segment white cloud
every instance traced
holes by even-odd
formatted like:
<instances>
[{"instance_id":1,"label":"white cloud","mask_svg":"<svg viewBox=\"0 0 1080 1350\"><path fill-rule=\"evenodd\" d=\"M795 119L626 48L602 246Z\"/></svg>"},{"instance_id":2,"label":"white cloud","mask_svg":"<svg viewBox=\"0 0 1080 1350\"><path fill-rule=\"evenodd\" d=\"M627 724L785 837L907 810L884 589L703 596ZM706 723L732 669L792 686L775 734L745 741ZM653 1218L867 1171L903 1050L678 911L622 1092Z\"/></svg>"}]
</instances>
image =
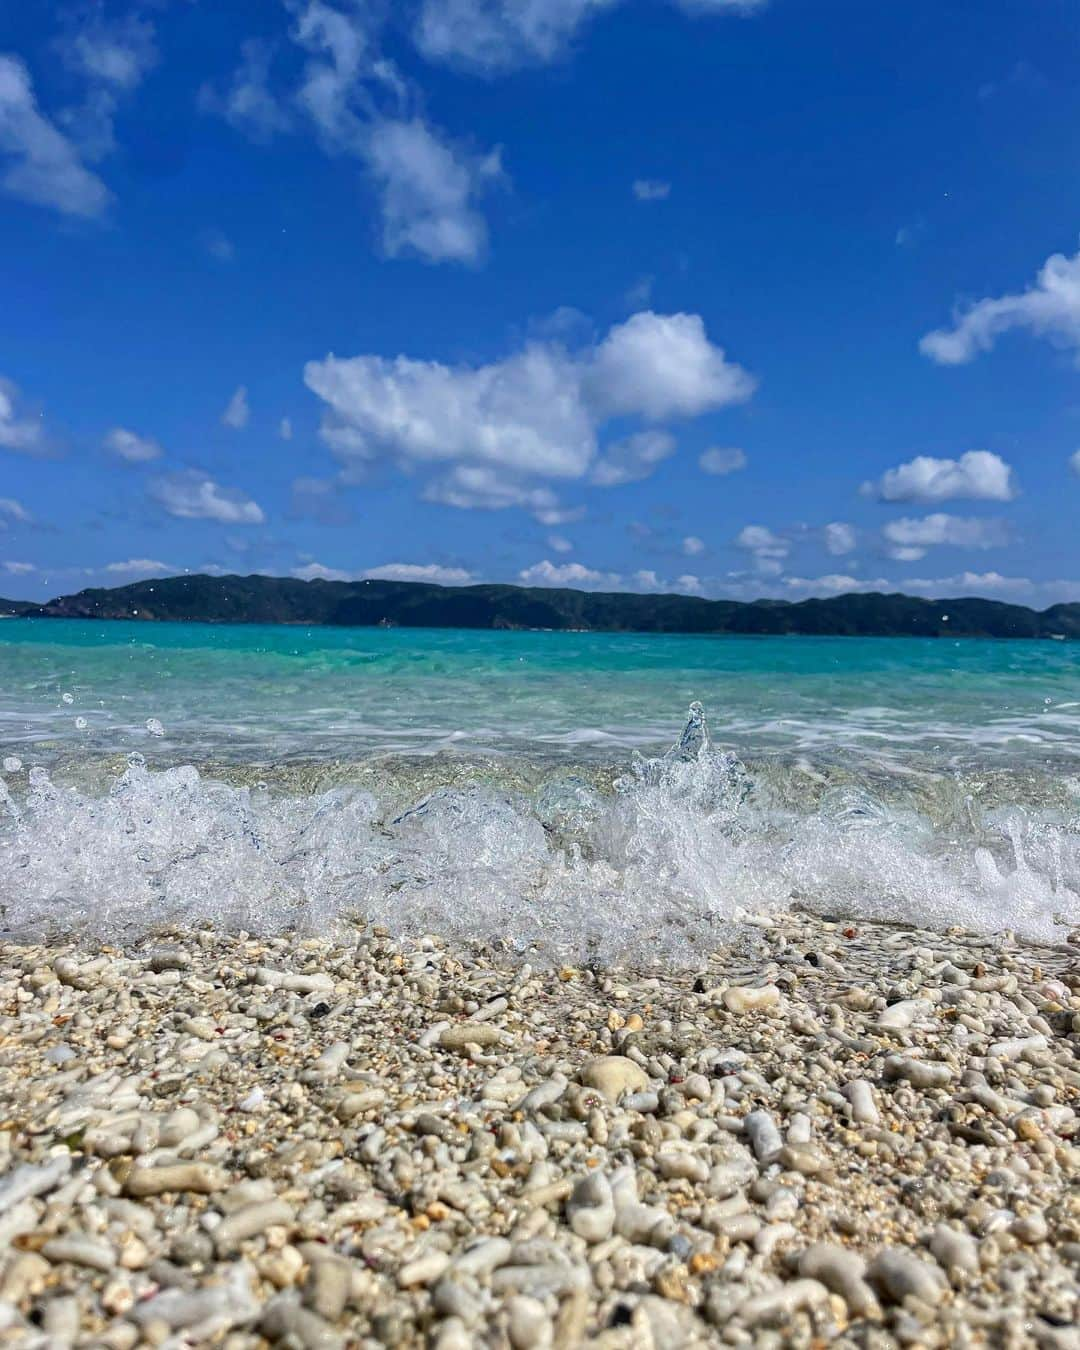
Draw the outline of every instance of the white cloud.
<instances>
[{"instance_id":1,"label":"white cloud","mask_svg":"<svg viewBox=\"0 0 1080 1350\"><path fill-rule=\"evenodd\" d=\"M886 579L861 579L845 574L828 574L814 578L804 578L796 576L788 576L783 579L784 586L790 590L802 592L808 596L819 595L837 595L858 592L877 592L895 590L894 584Z\"/></svg>"},{"instance_id":2,"label":"white cloud","mask_svg":"<svg viewBox=\"0 0 1080 1350\"><path fill-rule=\"evenodd\" d=\"M756 525L746 525L735 538L735 546L751 554L757 571L764 575L777 576L782 570L782 561L789 555L791 546L788 540L776 534L767 527Z\"/></svg>"},{"instance_id":3,"label":"white cloud","mask_svg":"<svg viewBox=\"0 0 1080 1350\"><path fill-rule=\"evenodd\" d=\"M97 218L104 214L110 201L110 193L102 181L83 164L76 148L38 109L29 72L21 61L9 56L0 56L0 152L10 158L0 178L0 186L12 196L74 216Z\"/></svg>"},{"instance_id":4,"label":"white cloud","mask_svg":"<svg viewBox=\"0 0 1080 1350\"><path fill-rule=\"evenodd\" d=\"M882 530L889 555L898 561L914 561L923 557L930 548L941 546L974 549L985 549L1003 546L1008 542L1009 532L1005 522L991 518L956 517L945 513L934 513L921 518L903 518L888 523Z\"/></svg>"},{"instance_id":5,"label":"white cloud","mask_svg":"<svg viewBox=\"0 0 1080 1350\"><path fill-rule=\"evenodd\" d=\"M72 70L100 83L124 90L135 89L158 59L153 28L147 20L131 14L111 24L99 15L69 30L62 38L59 45L65 64Z\"/></svg>"},{"instance_id":6,"label":"white cloud","mask_svg":"<svg viewBox=\"0 0 1080 1350\"><path fill-rule=\"evenodd\" d=\"M153 26L144 18L133 13L116 20L107 20L101 12L89 16L69 17L67 30L56 45L67 68L87 81L86 97L82 105L66 110L59 116L86 158L98 159L116 149L114 123L122 96L133 92L157 62L158 57Z\"/></svg>"},{"instance_id":7,"label":"white cloud","mask_svg":"<svg viewBox=\"0 0 1080 1350\"><path fill-rule=\"evenodd\" d=\"M266 518L260 506L240 492L222 487L207 475L193 469L152 480L148 490L150 495L168 514L179 518L212 520L225 524L262 524Z\"/></svg>"},{"instance_id":8,"label":"white cloud","mask_svg":"<svg viewBox=\"0 0 1080 1350\"><path fill-rule=\"evenodd\" d=\"M617 7L621 0L422 0L414 38L421 52L428 60L473 68L489 74L505 72L522 66L549 63L562 57L590 18ZM766 0L672 0L675 6L691 16L749 12Z\"/></svg>"},{"instance_id":9,"label":"white cloud","mask_svg":"<svg viewBox=\"0 0 1080 1350\"><path fill-rule=\"evenodd\" d=\"M938 596L951 591L953 595L976 593L982 595L1003 595L1013 597L1029 595L1037 589L1037 585L1030 578L1005 576L995 571L980 573L965 571L956 575L934 579L917 578L905 579L903 589Z\"/></svg>"},{"instance_id":10,"label":"white cloud","mask_svg":"<svg viewBox=\"0 0 1080 1350\"><path fill-rule=\"evenodd\" d=\"M663 315L644 310L611 329L594 354L586 379L587 395L593 404L609 415L639 414L653 421L672 416L691 417L751 398L757 381L740 366L727 360L723 350L709 342L701 316L694 314Z\"/></svg>"},{"instance_id":11,"label":"white cloud","mask_svg":"<svg viewBox=\"0 0 1080 1350\"><path fill-rule=\"evenodd\" d=\"M103 445L108 452L129 463L142 463L152 461L161 457L164 451L158 442L150 438L143 437L128 429L121 427L114 427L105 436Z\"/></svg>"},{"instance_id":12,"label":"white cloud","mask_svg":"<svg viewBox=\"0 0 1080 1350\"><path fill-rule=\"evenodd\" d=\"M551 516L561 514L557 497L550 489L526 486L519 480L487 465L459 464L446 473L429 481L422 492L424 500L463 509L497 510L518 507L529 511L549 524L559 523Z\"/></svg>"},{"instance_id":13,"label":"white cloud","mask_svg":"<svg viewBox=\"0 0 1080 1350\"><path fill-rule=\"evenodd\" d=\"M113 574L151 576L177 574L185 570L174 565L157 560L141 558L134 558L107 564L102 570L106 573Z\"/></svg>"},{"instance_id":14,"label":"white cloud","mask_svg":"<svg viewBox=\"0 0 1080 1350\"><path fill-rule=\"evenodd\" d=\"M199 106L203 111L219 114L234 127L258 141L268 141L275 133L288 130L291 124L290 116L271 91L269 83L272 54L271 45L259 39L252 39L242 43L240 64L234 74L229 89L220 96L208 85L199 91Z\"/></svg>"},{"instance_id":15,"label":"white cloud","mask_svg":"<svg viewBox=\"0 0 1080 1350\"><path fill-rule=\"evenodd\" d=\"M652 179L639 179L634 181L632 187L633 195L640 201L650 201L663 200L669 197L671 190L670 182Z\"/></svg>"},{"instance_id":16,"label":"white cloud","mask_svg":"<svg viewBox=\"0 0 1080 1350\"><path fill-rule=\"evenodd\" d=\"M863 483L862 493L886 501L935 503L962 498L981 500L1010 501L1016 497L1017 491L1011 467L996 453L985 451L969 451L955 459L919 456L886 472L879 481Z\"/></svg>"},{"instance_id":17,"label":"white cloud","mask_svg":"<svg viewBox=\"0 0 1080 1350\"><path fill-rule=\"evenodd\" d=\"M410 120L384 120L372 127L365 156L380 192L383 223L383 248L391 258L412 253L430 262L476 263L486 251L488 232L484 216L473 207L473 199L504 178L498 150L478 158L456 149L418 117Z\"/></svg>"},{"instance_id":18,"label":"white cloud","mask_svg":"<svg viewBox=\"0 0 1080 1350\"><path fill-rule=\"evenodd\" d=\"M282 440L289 441L293 438L293 428L291 420L286 417L281 419L279 427L279 435Z\"/></svg>"},{"instance_id":19,"label":"white cloud","mask_svg":"<svg viewBox=\"0 0 1080 1350\"><path fill-rule=\"evenodd\" d=\"M567 587L588 590L702 594L704 588L698 576L684 574L674 581L662 578L655 571L646 569L636 571L628 575L611 571L603 571L575 562L557 564L546 559L518 572L518 580L522 585L540 587Z\"/></svg>"},{"instance_id":20,"label":"white cloud","mask_svg":"<svg viewBox=\"0 0 1080 1350\"><path fill-rule=\"evenodd\" d=\"M390 563L358 571L349 571L328 567L316 561L312 561L303 566L293 569L291 576L303 580L319 579L333 581L383 580L394 581L419 582L449 586L467 585L475 580L474 574L465 568L430 564Z\"/></svg>"},{"instance_id":21,"label":"white cloud","mask_svg":"<svg viewBox=\"0 0 1080 1350\"><path fill-rule=\"evenodd\" d=\"M247 396L248 392L246 386L240 385L230 399L221 417L222 424L235 429L240 429L246 426L249 420L250 412Z\"/></svg>"},{"instance_id":22,"label":"white cloud","mask_svg":"<svg viewBox=\"0 0 1080 1350\"><path fill-rule=\"evenodd\" d=\"M356 579L356 574L344 570L332 568L314 561L293 569L291 575L297 579L307 581L315 580L334 581L348 581Z\"/></svg>"},{"instance_id":23,"label":"white cloud","mask_svg":"<svg viewBox=\"0 0 1080 1350\"><path fill-rule=\"evenodd\" d=\"M23 504L14 498L0 497L0 528L6 528L8 520L23 524L32 523L32 517Z\"/></svg>"},{"instance_id":24,"label":"white cloud","mask_svg":"<svg viewBox=\"0 0 1080 1350\"><path fill-rule=\"evenodd\" d=\"M662 316L644 312L611 329L601 343L573 351L555 340L534 340L510 356L483 366L453 366L401 356L391 359L373 355L308 362L304 381L329 407L321 433L352 479L362 478L374 461L388 460L404 471L436 467L443 472L424 491L429 500L488 509L522 505L550 526L569 519L549 490L530 483L534 479L578 480L587 476L597 460L599 428L613 416L694 416L749 397L754 380L708 340L699 315ZM633 436L605 458L603 474L644 476L641 470L669 448L667 432L648 432L648 440Z\"/></svg>"},{"instance_id":25,"label":"white cloud","mask_svg":"<svg viewBox=\"0 0 1080 1350\"><path fill-rule=\"evenodd\" d=\"M20 397L18 387L0 376L0 448L31 455L44 453L46 449L43 427L40 417L33 418L19 412Z\"/></svg>"},{"instance_id":26,"label":"white cloud","mask_svg":"<svg viewBox=\"0 0 1080 1350\"><path fill-rule=\"evenodd\" d=\"M18 576L31 574L37 571L36 565L28 562L20 561L4 561L3 566L4 570L9 574Z\"/></svg>"},{"instance_id":27,"label":"white cloud","mask_svg":"<svg viewBox=\"0 0 1080 1350\"><path fill-rule=\"evenodd\" d=\"M1071 257L1060 254L1051 255L1039 270L1035 283L1024 292L983 299L954 313L952 327L928 333L920 342L920 351L938 364L953 365L965 364L981 353L992 349L998 337L1012 329L1025 329L1064 348L1080 349L1080 256L1079 252Z\"/></svg>"},{"instance_id":28,"label":"white cloud","mask_svg":"<svg viewBox=\"0 0 1080 1350\"><path fill-rule=\"evenodd\" d=\"M368 6L343 11L319 0L286 0L295 20L289 37L307 55L298 82L278 96L271 88L271 48L254 40L244 45L241 65L224 95L205 87L200 96L201 105L261 141L294 126L294 110L314 128L326 153L353 156L366 165L378 195L382 224L382 247L389 257L413 255L430 262L476 263L487 250L487 226L475 200L504 177L498 150L478 155L456 145L421 115L423 98L379 48L379 27L384 18Z\"/></svg>"},{"instance_id":29,"label":"white cloud","mask_svg":"<svg viewBox=\"0 0 1080 1350\"><path fill-rule=\"evenodd\" d=\"M591 473L591 481L598 486L615 486L641 480L651 475L658 464L675 453L676 441L668 432L647 429L606 447L602 457L594 463Z\"/></svg>"},{"instance_id":30,"label":"white cloud","mask_svg":"<svg viewBox=\"0 0 1080 1350\"><path fill-rule=\"evenodd\" d=\"M1073 473L1080 477L1080 450L1077 450L1070 458L1069 463Z\"/></svg>"},{"instance_id":31,"label":"white cloud","mask_svg":"<svg viewBox=\"0 0 1080 1350\"><path fill-rule=\"evenodd\" d=\"M824 541L826 549L832 556L841 556L852 553L857 546L857 535L855 529L849 524L838 522L828 523L824 528Z\"/></svg>"},{"instance_id":32,"label":"white cloud","mask_svg":"<svg viewBox=\"0 0 1080 1350\"><path fill-rule=\"evenodd\" d=\"M568 539L563 536L557 535L549 535L547 542L549 547L554 551L558 553L567 553L573 550L573 543Z\"/></svg>"},{"instance_id":33,"label":"white cloud","mask_svg":"<svg viewBox=\"0 0 1080 1350\"><path fill-rule=\"evenodd\" d=\"M620 574L596 570L576 562L556 564L546 559L518 572L520 583L527 586L564 587L573 587L586 589L607 588L615 589L621 586L622 578Z\"/></svg>"},{"instance_id":34,"label":"white cloud","mask_svg":"<svg viewBox=\"0 0 1080 1350\"><path fill-rule=\"evenodd\" d=\"M713 447L706 450L699 457L699 466L705 472L712 475L723 476L743 469L747 466L748 460L744 450L737 448L724 449L726 448Z\"/></svg>"},{"instance_id":35,"label":"white cloud","mask_svg":"<svg viewBox=\"0 0 1080 1350\"><path fill-rule=\"evenodd\" d=\"M683 538L681 545L681 550L685 556L700 556L705 550L706 546L703 540L696 536L687 536Z\"/></svg>"},{"instance_id":36,"label":"white cloud","mask_svg":"<svg viewBox=\"0 0 1080 1350\"><path fill-rule=\"evenodd\" d=\"M366 570L360 575L365 579L427 582L442 585L465 585L474 580L473 574L464 568L444 566L433 564L424 565L400 563L390 563Z\"/></svg>"},{"instance_id":37,"label":"white cloud","mask_svg":"<svg viewBox=\"0 0 1080 1350\"><path fill-rule=\"evenodd\" d=\"M522 65L549 62L561 56L589 16L615 6L620 0L494 0L423 0L415 34L416 45L427 59L474 67L489 72L506 71Z\"/></svg>"}]
</instances>

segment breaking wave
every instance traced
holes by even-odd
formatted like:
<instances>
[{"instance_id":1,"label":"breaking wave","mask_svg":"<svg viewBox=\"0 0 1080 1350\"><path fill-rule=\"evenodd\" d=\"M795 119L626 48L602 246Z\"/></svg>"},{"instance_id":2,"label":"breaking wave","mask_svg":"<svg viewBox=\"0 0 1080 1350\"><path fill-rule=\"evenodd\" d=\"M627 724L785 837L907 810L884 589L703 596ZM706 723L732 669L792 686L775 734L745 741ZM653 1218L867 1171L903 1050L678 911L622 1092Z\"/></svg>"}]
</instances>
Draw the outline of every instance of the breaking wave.
<instances>
[{"instance_id":1,"label":"breaking wave","mask_svg":"<svg viewBox=\"0 0 1080 1350\"><path fill-rule=\"evenodd\" d=\"M754 765L712 745L701 704L693 704L681 740L663 757L636 756L619 772L508 761L439 783L431 760L418 772L356 766L355 782L297 791L296 775L238 783L188 765L157 769L133 753L103 792L9 760L0 783L0 923L11 936L88 931L124 942L159 928L205 924L257 932L291 929L321 933L341 924L374 923L396 931L500 941L528 958L686 962L737 936L741 926L798 906L843 917L1015 933L1031 939L1053 940L1080 922L1080 793L1075 782L1061 781L1015 802L991 782L939 776L875 781L801 762Z\"/></svg>"}]
</instances>

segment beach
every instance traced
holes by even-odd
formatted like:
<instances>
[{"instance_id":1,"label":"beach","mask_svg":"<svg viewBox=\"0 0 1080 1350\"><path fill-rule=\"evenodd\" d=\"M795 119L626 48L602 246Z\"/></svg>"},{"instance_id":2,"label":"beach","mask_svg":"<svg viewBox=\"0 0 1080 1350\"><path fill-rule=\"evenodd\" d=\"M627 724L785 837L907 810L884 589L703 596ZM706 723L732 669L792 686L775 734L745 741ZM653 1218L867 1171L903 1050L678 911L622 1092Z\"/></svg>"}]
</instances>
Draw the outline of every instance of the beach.
<instances>
[{"instance_id":1,"label":"beach","mask_svg":"<svg viewBox=\"0 0 1080 1350\"><path fill-rule=\"evenodd\" d=\"M789 914L681 971L522 966L496 945L449 945L434 936L402 941L369 930L333 941L199 931L159 935L126 948L94 942L5 945L0 953L2 998L0 1236L9 1250L0 1269L0 1315L6 1344L59 1345L493 1346L1075 1345L1080 1232L1076 1103L1080 1094L1080 934L1051 948L996 937L902 929Z\"/></svg>"},{"instance_id":2,"label":"beach","mask_svg":"<svg viewBox=\"0 0 1080 1350\"><path fill-rule=\"evenodd\" d=\"M1080 1251L1080 919L1075 659L1071 647L976 643L946 654L932 643L722 641L565 634L308 633L25 621L5 628L0 797L0 1337L27 1346L559 1347L1077 1345Z\"/></svg>"}]
</instances>

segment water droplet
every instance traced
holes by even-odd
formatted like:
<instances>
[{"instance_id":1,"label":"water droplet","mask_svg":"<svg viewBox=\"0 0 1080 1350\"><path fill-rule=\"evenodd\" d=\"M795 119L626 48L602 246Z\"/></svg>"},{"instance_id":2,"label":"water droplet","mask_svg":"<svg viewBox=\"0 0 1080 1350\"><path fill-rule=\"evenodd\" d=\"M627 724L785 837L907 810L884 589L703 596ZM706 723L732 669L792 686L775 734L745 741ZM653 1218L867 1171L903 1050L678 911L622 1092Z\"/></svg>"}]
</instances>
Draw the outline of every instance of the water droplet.
<instances>
[{"instance_id":1,"label":"water droplet","mask_svg":"<svg viewBox=\"0 0 1080 1350\"><path fill-rule=\"evenodd\" d=\"M64 692L62 695L63 704L70 705L74 703L74 695L68 692Z\"/></svg>"}]
</instances>

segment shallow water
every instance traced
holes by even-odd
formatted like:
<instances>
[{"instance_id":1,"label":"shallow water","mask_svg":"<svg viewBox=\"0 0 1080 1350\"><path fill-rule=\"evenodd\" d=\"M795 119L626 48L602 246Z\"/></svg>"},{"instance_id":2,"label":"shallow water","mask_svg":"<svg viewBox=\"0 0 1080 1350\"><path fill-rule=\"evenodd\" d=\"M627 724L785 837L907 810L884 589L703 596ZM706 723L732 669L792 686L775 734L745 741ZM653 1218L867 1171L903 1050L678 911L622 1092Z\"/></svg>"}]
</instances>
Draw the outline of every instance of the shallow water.
<instances>
[{"instance_id":1,"label":"shallow water","mask_svg":"<svg viewBox=\"0 0 1080 1350\"><path fill-rule=\"evenodd\" d=\"M41 620L0 623L0 896L7 928L30 932L53 926L133 933L162 922L214 921L254 929L326 926L358 916L402 929L507 936L522 949L580 956L686 959L728 935L746 918L800 905L832 913L1052 937L1080 923L1080 652L1074 644L230 627ZM692 699L707 704L712 743L695 731L675 752Z\"/></svg>"}]
</instances>

